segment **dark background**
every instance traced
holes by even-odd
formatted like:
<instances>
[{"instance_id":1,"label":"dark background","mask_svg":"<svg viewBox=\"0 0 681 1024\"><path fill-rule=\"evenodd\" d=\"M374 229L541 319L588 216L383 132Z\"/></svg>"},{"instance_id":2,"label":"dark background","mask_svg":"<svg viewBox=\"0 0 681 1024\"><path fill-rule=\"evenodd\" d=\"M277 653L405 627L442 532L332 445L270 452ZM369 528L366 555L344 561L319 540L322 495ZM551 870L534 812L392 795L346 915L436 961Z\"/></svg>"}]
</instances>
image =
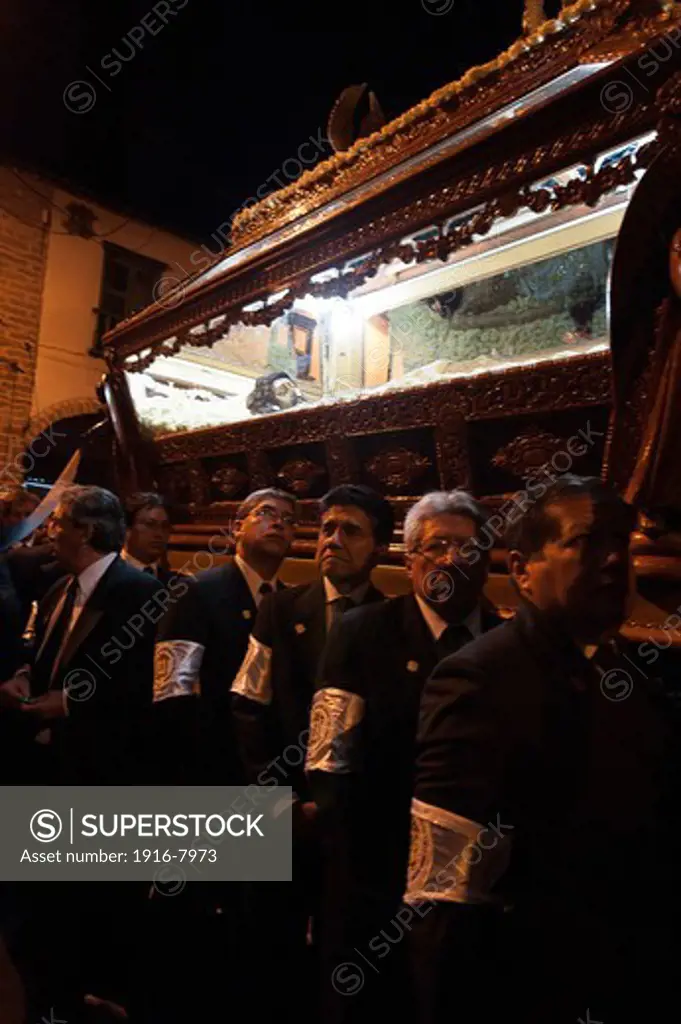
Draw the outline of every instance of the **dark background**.
<instances>
[{"instance_id":1,"label":"dark background","mask_svg":"<svg viewBox=\"0 0 681 1024\"><path fill-rule=\"evenodd\" d=\"M344 86L367 81L376 93L388 118L398 115L442 85L459 77L468 67L492 58L520 35L523 0L401 0L400 4L345 3L285 6L271 3L214 3L209 0L167 0L176 13L156 36L146 33L139 49L123 39L158 0L3 0L0 9L0 143L2 159L55 176L121 210L203 242L289 157L294 158L301 142L324 131L332 105ZM95 104L84 113L71 113L64 104L64 90L78 78L95 87ZM99 64L115 48L126 57L134 53L114 77ZM546 9L551 14L560 4L547 0ZM96 81L85 66L97 72L105 84Z\"/></svg>"}]
</instances>

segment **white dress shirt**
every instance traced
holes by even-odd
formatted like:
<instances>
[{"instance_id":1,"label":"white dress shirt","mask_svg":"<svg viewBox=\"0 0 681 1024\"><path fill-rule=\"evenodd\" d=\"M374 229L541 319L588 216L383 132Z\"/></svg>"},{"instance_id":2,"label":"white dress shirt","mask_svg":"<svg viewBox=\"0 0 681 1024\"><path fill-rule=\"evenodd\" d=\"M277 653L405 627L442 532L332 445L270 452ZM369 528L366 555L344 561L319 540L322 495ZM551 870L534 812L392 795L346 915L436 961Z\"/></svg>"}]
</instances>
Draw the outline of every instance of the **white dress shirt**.
<instances>
[{"instance_id":1,"label":"white dress shirt","mask_svg":"<svg viewBox=\"0 0 681 1024\"><path fill-rule=\"evenodd\" d=\"M416 593L415 597L424 618L436 642L439 640L445 630L450 624L437 614L431 605ZM480 607L476 605L472 612L462 622L457 624L465 626L469 631L474 639L481 634L482 630Z\"/></svg>"},{"instance_id":2,"label":"white dress shirt","mask_svg":"<svg viewBox=\"0 0 681 1024\"><path fill-rule=\"evenodd\" d=\"M141 571L145 571L148 567L153 570L155 576L158 577L159 560L146 564L137 559L125 548L121 552L121 557L129 564Z\"/></svg>"},{"instance_id":3,"label":"white dress shirt","mask_svg":"<svg viewBox=\"0 0 681 1024\"><path fill-rule=\"evenodd\" d=\"M66 636L71 633L84 607L100 580L118 556L118 552L110 552L94 562L78 575L78 589L69 627Z\"/></svg>"},{"instance_id":4,"label":"white dress shirt","mask_svg":"<svg viewBox=\"0 0 681 1024\"><path fill-rule=\"evenodd\" d=\"M263 579L240 555L236 554L234 560L245 580L248 586L257 608L260 603L264 595L260 593L260 588L265 582L271 586L273 591L277 590L278 578L278 573L269 580Z\"/></svg>"},{"instance_id":5,"label":"white dress shirt","mask_svg":"<svg viewBox=\"0 0 681 1024\"><path fill-rule=\"evenodd\" d=\"M73 630L88 600L99 582L108 569L118 556L118 552L110 552L94 562L77 576L78 588L68 628L65 632L61 646L55 658L52 673L55 673L68 638ZM41 651L57 621L66 600L68 588L67 586L53 611L41 647Z\"/></svg>"}]
</instances>

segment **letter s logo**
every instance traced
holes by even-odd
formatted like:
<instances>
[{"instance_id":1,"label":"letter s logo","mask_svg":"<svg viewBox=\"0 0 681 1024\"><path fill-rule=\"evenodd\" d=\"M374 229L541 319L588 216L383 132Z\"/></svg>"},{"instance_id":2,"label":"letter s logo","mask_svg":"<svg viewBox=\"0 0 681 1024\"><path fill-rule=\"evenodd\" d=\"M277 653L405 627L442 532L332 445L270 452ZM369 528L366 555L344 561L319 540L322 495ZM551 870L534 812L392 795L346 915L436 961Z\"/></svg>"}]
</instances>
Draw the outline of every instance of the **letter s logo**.
<instances>
[{"instance_id":1,"label":"letter s logo","mask_svg":"<svg viewBox=\"0 0 681 1024\"><path fill-rule=\"evenodd\" d=\"M62 830L62 822L60 817L55 811L48 809L43 809L36 812L31 818L29 826L32 835L38 842L51 842L58 838Z\"/></svg>"}]
</instances>

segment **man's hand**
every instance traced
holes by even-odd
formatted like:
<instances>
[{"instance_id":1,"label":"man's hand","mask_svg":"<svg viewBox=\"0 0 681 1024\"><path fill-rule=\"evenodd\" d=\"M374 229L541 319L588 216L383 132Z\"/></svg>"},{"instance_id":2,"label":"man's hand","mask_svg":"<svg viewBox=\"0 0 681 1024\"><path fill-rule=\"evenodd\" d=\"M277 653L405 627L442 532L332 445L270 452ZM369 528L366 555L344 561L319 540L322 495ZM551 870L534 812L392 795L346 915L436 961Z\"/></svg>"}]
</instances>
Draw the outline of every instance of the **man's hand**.
<instances>
[{"instance_id":1,"label":"man's hand","mask_svg":"<svg viewBox=\"0 0 681 1024\"><path fill-rule=\"evenodd\" d=\"M0 705L5 707L14 708L21 706L24 699L30 696L30 686L28 678L24 675L18 675L10 679L0 685Z\"/></svg>"},{"instance_id":2,"label":"man's hand","mask_svg":"<svg viewBox=\"0 0 681 1024\"><path fill-rule=\"evenodd\" d=\"M30 703L21 704L21 709L24 713L33 715L45 719L52 719L64 717L66 713L64 702L64 696L61 690L52 690Z\"/></svg>"}]
</instances>

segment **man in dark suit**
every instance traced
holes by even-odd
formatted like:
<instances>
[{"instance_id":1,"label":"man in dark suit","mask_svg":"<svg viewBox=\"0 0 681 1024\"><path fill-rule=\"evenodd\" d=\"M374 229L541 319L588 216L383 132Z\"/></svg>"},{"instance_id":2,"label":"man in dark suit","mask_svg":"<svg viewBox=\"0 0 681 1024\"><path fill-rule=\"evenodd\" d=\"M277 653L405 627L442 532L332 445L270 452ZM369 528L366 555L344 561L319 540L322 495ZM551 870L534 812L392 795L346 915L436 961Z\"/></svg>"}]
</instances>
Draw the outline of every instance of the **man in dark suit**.
<instances>
[{"instance_id":1,"label":"man in dark suit","mask_svg":"<svg viewBox=\"0 0 681 1024\"><path fill-rule=\"evenodd\" d=\"M321 663L312 708L306 768L324 834L325 884L323 902L325 965L322 975L326 1008L325 1020L369 1020L390 1005L397 1013L404 1008L404 965L395 952L376 976L366 977L362 991L351 998L333 987L334 967L347 961L355 947L370 956L381 929L389 929L402 901L407 871L415 737L422 686L439 661L501 621L481 601L488 570L487 555L468 567L459 552L476 537L487 521L487 511L465 491L429 493L408 511L404 524L406 562L414 593L349 612L333 627Z\"/></svg>"},{"instance_id":2,"label":"man in dark suit","mask_svg":"<svg viewBox=\"0 0 681 1024\"><path fill-rule=\"evenodd\" d=\"M435 1023L459 1015L489 1022L515 1016L529 1023L655 1019L659 994L675 972L671 923L664 920L676 888L671 823L661 806L672 738L664 700L616 635L629 609L632 576L628 540L635 521L634 512L598 479L564 476L515 519L508 534L509 570L522 600L516 617L441 663L425 686L420 717L407 903L412 911L410 940L420 1022Z\"/></svg>"},{"instance_id":3,"label":"man in dark suit","mask_svg":"<svg viewBox=\"0 0 681 1024\"><path fill-rule=\"evenodd\" d=\"M118 556L123 540L123 512L117 497L105 490L91 486L67 488L56 508L51 528L56 555L69 575L46 595L38 610L34 660L0 688L0 695L26 722L34 753L32 774L26 766L17 782L87 785L135 784L147 781L147 727L152 695L154 632L163 609L155 600L162 588L158 582L128 565ZM85 994L99 984L116 985L124 971L124 960L115 944L123 941L124 929L136 927L135 915L140 908L134 886L97 885L86 895L73 884L22 886L22 921L12 939L12 951L26 983L28 1020L48 1019L55 1006L68 1021L82 1021Z\"/></svg>"},{"instance_id":4,"label":"man in dark suit","mask_svg":"<svg viewBox=\"0 0 681 1024\"><path fill-rule=\"evenodd\" d=\"M180 574L172 571L167 565L167 552L171 530L171 522L164 498L160 494L153 492L137 492L129 497L124 504L126 524L125 542L121 555L128 563L150 575L155 576L164 586L168 586L170 579Z\"/></svg>"},{"instance_id":5,"label":"man in dark suit","mask_svg":"<svg viewBox=\"0 0 681 1024\"><path fill-rule=\"evenodd\" d=\"M232 735L230 686L243 660L259 606L265 595L283 587L278 580L279 572L293 540L297 505L292 495L277 489L264 489L252 493L238 508L232 535L236 552L232 562L201 572L195 580L182 580L183 594L172 602L158 629L155 657L154 706L158 741L165 754L159 755L159 782L179 784L235 785L243 778Z\"/></svg>"},{"instance_id":6,"label":"man in dark suit","mask_svg":"<svg viewBox=\"0 0 681 1024\"><path fill-rule=\"evenodd\" d=\"M159 782L166 784L236 785L243 781L243 771L237 753L232 727L230 685L243 660L259 606L266 594L284 588L277 577L293 540L297 510L295 498L280 489L264 489L251 493L239 507L231 532L236 552L231 562L201 572L196 579L181 582L186 592L171 604L158 629L155 657L154 701L155 737ZM140 962L145 965L140 1017L147 1024L181 1024L190 1019L217 1019L224 1010L225 984L246 984L246 926L243 886L197 881L176 894L176 880L159 878L151 895L148 924L150 931L140 950ZM165 966L183 947L182 968L169 975Z\"/></svg>"},{"instance_id":7,"label":"man in dark suit","mask_svg":"<svg viewBox=\"0 0 681 1024\"><path fill-rule=\"evenodd\" d=\"M154 632L163 610L153 599L161 589L159 583L127 565L119 556L123 535L122 510L116 496L98 487L72 487L65 491L53 517L51 529L55 556L68 575L52 587L39 606L32 663L0 687L0 700L19 711L31 725L37 746L48 756L40 758L47 770L41 781L50 783L117 784L142 781L145 757L143 731L147 725L152 693Z\"/></svg>"},{"instance_id":8,"label":"man in dark suit","mask_svg":"<svg viewBox=\"0 0 681 1024\"><path fill-rule=\"evenodd\" d=\"M293 787L294 798L293 886L259 888L264 900L264 927L273 927L278 942L274 954L291 998L304 999L303 991L295 991L306 972L303 961L309 921L316 910L320 867L315 822L317 812L304 770L310 709L319 662L331 625L351 607L381 601L383 596L370 582L371 571L389 546L393 530L393 513L389 502L367 487L350 485L335 488L320 500L321 522L316 554L321 580L267 597L259 610L246 658L232 685L235 722L248 782L263 785L279 784ZM307 997L311 986L305 984Z\"/></svg>"}]
</instances>

